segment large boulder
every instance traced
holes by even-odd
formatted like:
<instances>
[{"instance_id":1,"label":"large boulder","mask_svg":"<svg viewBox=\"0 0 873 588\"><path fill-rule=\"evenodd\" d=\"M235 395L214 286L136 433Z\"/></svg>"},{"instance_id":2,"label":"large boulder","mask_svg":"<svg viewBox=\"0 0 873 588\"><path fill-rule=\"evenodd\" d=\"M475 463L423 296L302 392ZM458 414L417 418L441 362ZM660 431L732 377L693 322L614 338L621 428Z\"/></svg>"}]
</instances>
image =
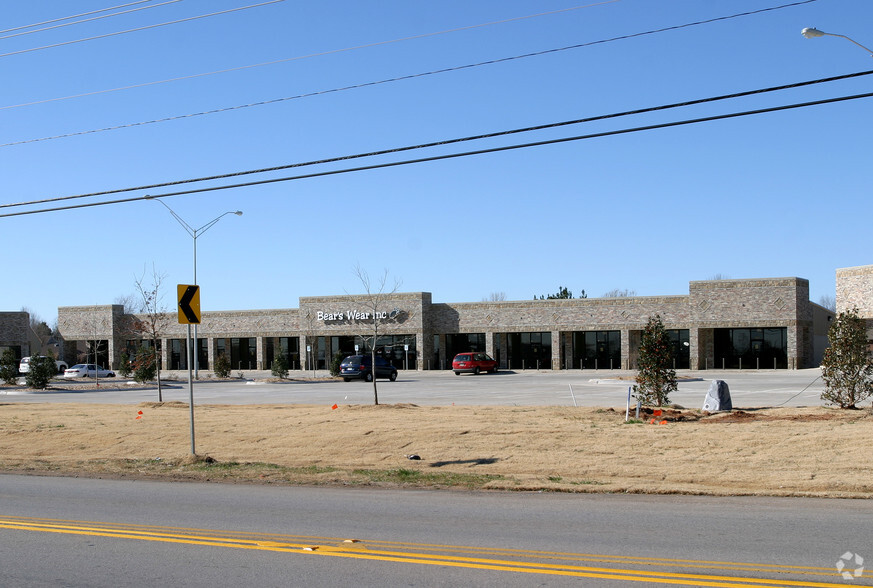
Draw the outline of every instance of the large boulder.
<instances>
[{"instance_id":1,"label":"large boulder","mask_svg":"<svg viewBox=\"0 0 873 588\"><path fill-rule=\"evenodd\" d=\"M724 411L728 411L732 410L732 403L728 385L723 380L713 380L711 383L703 404L703 410L709 412Z\"/></svg>"}]
</instances>

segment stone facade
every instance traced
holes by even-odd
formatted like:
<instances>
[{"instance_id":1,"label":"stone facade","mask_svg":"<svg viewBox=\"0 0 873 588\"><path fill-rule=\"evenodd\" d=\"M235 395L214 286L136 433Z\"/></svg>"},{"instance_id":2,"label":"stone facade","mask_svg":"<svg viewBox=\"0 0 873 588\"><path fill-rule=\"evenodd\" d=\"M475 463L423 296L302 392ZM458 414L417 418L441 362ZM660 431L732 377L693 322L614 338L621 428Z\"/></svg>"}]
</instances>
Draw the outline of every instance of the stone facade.
<instances>
[{"instance_id":1,"label":"stone facade","mask_svg":"<svg viewBox=\"0 0 873 588\"><path fill-rule=\"evenodd\" d=\"M0 349L5 348L12 348L14 352L18 355L17 359L21 357L25 357L30 355L30 348L28 335L30 318L28 312L0 312Z\"/></svg>"},{"instance_id":2,"label":"stone facade","mask_svg":"<svg viewBox=\"0 0 873 588\"><path fill-rule=\"evenodd\" d=\"M268 339L279 337L297 338L301 350L316 339L372 335L375 323L380 335L401 334L414 339L417 363L409 369L430 369L435 356L439 365L446 365L447 336L463 334L483 334L487 353L508 349L508 337L520 333L549 333L552 357L529 367L560 369L573 366L573 332L620 332L621 359L601 368L632 369L636 366L640 336L650 316L659 315L668 330L687 330L691 369L720 368L715 352L718 329L784 328L787 339L785 352L788 369L814 366L816 324L827 324L826 320L813 320L828 311L810 302L808 280L793 278L699 281L689 282L689 295L665 296L460 303L433 303L429 292L395 293L378 298L363 296L319 296L299 298L299 309L202 312L197 338L208 341L209 363L216 358L215 340L238 338L256 338L257 369L268 369L265 359ZM108 341L110 363L114 365L127 340L142 338L131 326L149 317L125 315L121 306L59 307L59 328L66 341L97 339ZM163 340L186 339L187 326L178 324L175 314L165 316L161 332ZM163 345L166 366L167 344Z\"/></svg>"},{"instance_id":3,"label":"stone facade","mask_svg":"<svg viewBox=\"0 0 873 588\"><path fill-rule=\"evenodd\" d=\"M873 343L873 265L860 266L836 269L836 306L837 312L845 312L856 308L860 318L866 319L868 342Z\"/></svg>"},{"instance_id":4,"label":"stone facade","mask_svg":"<svg viewBox=\"0 0 873 588\"><path fill-rule=\"evenodd\" d=\"M873 319L873 265L836 269L836 302L837 312L844 312L857 307L860 318Z\"/></svg>"}]
</instances>

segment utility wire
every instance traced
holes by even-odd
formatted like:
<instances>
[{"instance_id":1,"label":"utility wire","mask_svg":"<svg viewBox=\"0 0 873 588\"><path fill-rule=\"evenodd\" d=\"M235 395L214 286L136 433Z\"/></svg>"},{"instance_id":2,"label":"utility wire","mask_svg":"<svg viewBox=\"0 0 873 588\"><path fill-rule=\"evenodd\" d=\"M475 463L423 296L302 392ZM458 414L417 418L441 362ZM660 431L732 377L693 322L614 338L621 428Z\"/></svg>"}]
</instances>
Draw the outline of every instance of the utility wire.
<instances>
[{"instance_id":1,"label":"utility wire","mask_svg":"<svg viewBox=\"0 0 873 588\"><path fill-rule=\"evenodd\" d=\"M194 20L215 16L263 6L284 1L285 0L268 0L268 1L256 4L186 18L120 31L69 41L32 48L19 50L0 54L0 58L31 52L89 41L141 31Z\"/></svg>"},{"instance_id":2,"label":"utility wire","mask_svg":"<svg viewBox=\"0 0 873 588\"><path fill-rule=\"evenodd\" d=\"M167 83L266 66L363 49L446 34L544 16L617 2L620 0L606 0L601 2L571 7L558 10L511 18L439 31L410 36L349 47L329 50L254 64L252 64L154 81L54 98L46 99L6 106L0 106L0 110L9 109L89 96Z\"/></svg>"},{"instance_id":3,"label":"utility wire","mask_svg":"<svg viewBox=\"0 0 873 588\"><path fill-rule=\"evenodd\" d=\"M230 178L323 164L447 145L560 127L653 112L738 98L865 76L873 74L873 70L861 72L741 92L639 109L551 123L438 141L323 159L258 169L233 172L217 175L98 192L17 203L0 204L0 208L34 205L67 200L101 196L112 194Z\"/></svg>"},{"instance_id":4,"label":"utility wire","mask_svg":"<svg viewBox=\"0 0 873 588\"><path fill-rule=\"evenodd\" d=\"M305 179L380 169L480 155L576 141L682 126L808 107L873 97L873 92L807 102L712 116L583 135L456 153L439 155L422 158L325 171L306 174L241 183L201 188L92 203L81 204L11 213L0 214L0 218L99 206L129 202L216 191Z\"/></svg>"},{"instance_id":5,"label":"utility wire","mask_svg":"<svg viewBox=\"0 0 873 588\"><path fill-rule=\"evenodd\" d=\"M781 403L774 405L776 407L783 406L792 400L800 395L813 385L817 381L823 377L819 376L814 379L805 387L799 392Z\"/></svg>"},{"instance_id":6,"label":"utility wire","mask_svg":"<svg viewBox=\"0 0 873 588\"><path fill-rule=\"evenodd\" d=\"M539 56L621 40L675 30L779 9L814 2L819 0L805 0L795 3L695 22L595 41L490 60L476 63L457 66L347 86L274 99L204 111L101 128L17 141L0 144L0 148L66 138L178 120L278 103L293 100L413 79L512 61L532 57Z\"/></svg>"},{"instance_id":7,"label":"utility wire","mask_svg":"<svg viewBox=\"0 0 873 588\"><path fill-rule=\"evenodd\" d=\"M29 31L18 32L10 35L0 36L0 40L11 38L19 36L37 33L55 29L98 20L154 8L182 1L183 0L168 0L161 3L148 6L130 9L123 11L105 15L98 16L68 23L59 24Z\"/></svg>"},{"instance_id":8,"label":"utility wire","mask_svg":"<svg viewBox=\"0 0 873 588\"><path fill-rule=\"evenodd\" d=\"M153 1L151 0L137 0L139 1L111 7L68 16L26 25L19 26L12 28L0 30L0 34L21 30L72 19L91 15L136 5Z\"/></svg>"}]
</instances>

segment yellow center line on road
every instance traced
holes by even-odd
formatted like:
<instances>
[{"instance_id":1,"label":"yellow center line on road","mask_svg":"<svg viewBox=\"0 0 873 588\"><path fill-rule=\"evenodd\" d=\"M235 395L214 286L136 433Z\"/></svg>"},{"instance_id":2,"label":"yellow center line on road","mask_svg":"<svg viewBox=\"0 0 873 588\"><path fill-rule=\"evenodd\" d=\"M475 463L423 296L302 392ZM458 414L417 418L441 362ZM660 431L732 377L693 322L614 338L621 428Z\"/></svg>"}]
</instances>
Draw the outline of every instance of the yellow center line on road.
<instances>
[{"instance_id":1,"label":"yellow center line on road","mask_svg":"<svg viewBox=\"0 0 873 588\"><path fill-rule=\"evenodd\" d=\"M789 587L800 586L828 588L845 587L844 583L815 582L727 576L585 566L464 556L445 552L476 552L480 555L500 554L545 559L573 559L573 554L538 551L491 550L484 548L407 544L381 542L385 548L393 545L393 549L372 549L380 542L343 544L337 538L293 537L294 541L283 541L277 536L207 530L141 526L81 521L59 521L10 517L1 517L0 529L92 536L185 544L204 546L256 550L426 565L435 565L507 572L542 574L665 584L731 588L744 587ZM741 570L767 573L784 572L787 568L764 565L754 571L755 564L737 564L730 562L699 562L695 560L666 560L686 568L689 564L719 566L734 570L730 566L742 566ZM598 558L605 560L616 558L616 563L649 565L649 558L637 558L644 561L625 561L616 556L599 556L592 554L580 554L576 561ZM401 545L418 551L397 551ZM818 569L797 566L798 571ZM836 576L835 570L829 570L828 575ZM426 553L439 550L444 553Z\"/></svg>"}]
</instances>

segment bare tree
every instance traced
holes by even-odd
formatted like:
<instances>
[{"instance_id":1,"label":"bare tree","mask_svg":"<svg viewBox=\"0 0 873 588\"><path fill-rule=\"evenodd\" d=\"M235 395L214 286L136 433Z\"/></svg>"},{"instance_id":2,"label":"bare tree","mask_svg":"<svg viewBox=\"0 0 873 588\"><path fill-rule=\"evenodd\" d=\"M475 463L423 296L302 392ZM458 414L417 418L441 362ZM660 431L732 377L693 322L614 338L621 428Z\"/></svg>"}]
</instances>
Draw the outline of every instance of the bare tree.
<instances>
[{"instance_id":1,"label":"bare tree","mask_svg":"<svg viewBox=\"0 0 873 588\"><path fill-rule=\"evenodd\" d=\"M716 273L709 278L709 280L714 281L725 280L732 279L728 275L720 273Z\"/></svg>"},{"instance_id":2,"label":"bare tree","mask_svg":"<svg viewBox=\"0 0 873 588\"><path fill-rule=\"evenodd\" d=\"M162 403L162 389L160 376L161 358L159 343L171 320L163 300L164 293L161 287L166 275L158 272L153 265L151 285L146 285L145 280L145 269L140 277L135 279L136 288L141 300L140 307L140 313L144 316L143 320L136 317L131 328L142 337L152 341L155 357L155 362L158 391L158 401Z\"/></svg>"},{"instance_id":3,"label":"bare tree","mask_svg":"<svg viewBox=\"0 0 873 588\"><path fill-rule=\"evenodd\" d=\"M367 272L357 264L354 271L364 290L364 294L358 297L360 303L366 311L361 316L358 321L364 341L370 346L371 366L373 377L374 404L379 405L376 372L376 348L380 335L389 334L390 326L405 318L399 316L399 312L390 308L390 299L398 290L400 286L399 280L394 280L393 286L388 290L388 273L387 268L378 279L372 280Z\"/></svg>"},{"instance_id":4,"label":"bare tree","mask_svg":"<svg viewBox=\"0 0 873 588\"><path fill-rule=\"evenodd\" d=\"M28 338L32 344L31 355L36 355L41 356L45 355L49 348L50 342L54 335L54 330L36 313L27 307L22 307L20 311L29 313L29 336ZM34 351L34 347L38 348Z\"/></svg>"},{"instance_id":5,"label":"bare tree","mask_svg":"<svg viewBox=\"0 0 873 588\"><path fill-rule=\"evenodd\" d=\"M636 291L629 289L620 289L616 288L607 292L602 295L603 298L616 298L631 297L636 296Z\"/></svg>"},{"instance_id":6,"label":"bare tree","mask_svg":"<svg viewBox=\"0 0 873 588\"><path fill-rule=\"evenodd\" d=\"M501 302L506 300L506 296L505 292L500 291L498 292L492 292L487 298L483 298L481 302Z\"/></svg>"},{"instance_id":7,"label":"bare tree","mask_svg":"<svg viewBox=\"0 0 873 588\"><path fill-rule=\"evenodd\" d=\"M303 322L304 346L305 359L300 369L306 370L309 366L313 371L313 376L317 366L318 328L315 314L311 311L304 311L302 315ZM308 366L305 364L309 362Z\"/></svg>"},{"instance_id":8,"label":"bare tree","mask_svg":"<svg viewBox=\"0 0 873 588\"><path fill-rule=\"evenodd\" d=\"M836 301L834 295L822 295L819 300L818 304L832 312L836 312Z\"/></svg>"},{"instance_id":9,"label":"bare tree","mask_svg":"<svg viewBox=\"0 0 873 588\"><path fill-rule=\"evenodd\" d=\"M115 296L114 304L123 306L125 314L133 314L137 312L138 304L138 294L130 293L128 294Z\"/></svg>"}]
</instances>

